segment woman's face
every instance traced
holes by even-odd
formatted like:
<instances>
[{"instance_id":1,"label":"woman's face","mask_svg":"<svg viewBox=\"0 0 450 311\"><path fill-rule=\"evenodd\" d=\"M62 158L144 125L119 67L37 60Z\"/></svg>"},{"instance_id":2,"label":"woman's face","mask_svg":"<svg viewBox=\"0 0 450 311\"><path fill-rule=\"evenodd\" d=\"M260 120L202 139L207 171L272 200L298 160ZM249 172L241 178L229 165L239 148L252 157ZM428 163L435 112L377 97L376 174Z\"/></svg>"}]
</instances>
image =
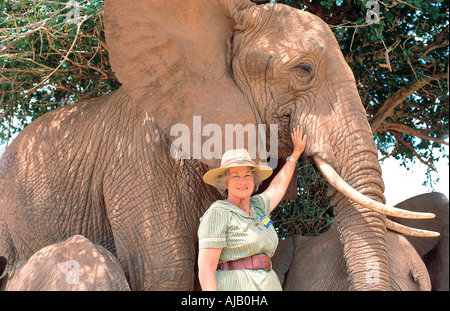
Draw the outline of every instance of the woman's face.
<instances>
[{"instance_id":1,"label":"woman's face","mask_svg":"<svg viewBox=\"0 0 450 311\"><path fill-rule=\"evenodd\" d=\"M228 192L228 196L230 199L239 200L248 198L252 195L254 188L254 184L253 173L250 168L246 166L240 167L233 167L228 170L228 184L227 188Z\"/></svg>"}]
</instances>

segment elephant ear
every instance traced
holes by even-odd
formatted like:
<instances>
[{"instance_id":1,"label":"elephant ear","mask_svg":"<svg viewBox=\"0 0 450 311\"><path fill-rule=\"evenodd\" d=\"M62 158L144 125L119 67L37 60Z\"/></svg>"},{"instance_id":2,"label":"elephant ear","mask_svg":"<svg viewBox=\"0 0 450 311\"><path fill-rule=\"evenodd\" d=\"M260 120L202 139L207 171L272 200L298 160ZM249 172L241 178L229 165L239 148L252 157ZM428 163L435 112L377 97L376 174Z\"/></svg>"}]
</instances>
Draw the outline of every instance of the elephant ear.
<instances>
[{"instance_id":1,"label":"elephant ear","mask_svg":"<svg viewBox=\"0 0 450 311\"><path fill-rule=\"evenodd\" d=\"M249 104L231 76L229 51L234 30L242 18L242 13L254 5L249 0L173 0L169 1L153 0L105 0L104 19L105 31L111 65L117 77L130 97L153 117L163 130L169 130L176 124L187 125L193 133L194 116L201 116L201 125L216 124L223 130L225 124L256 124L256 117ZM206 139L202 137L201 144Z\"/></svg>"}]
</instances>

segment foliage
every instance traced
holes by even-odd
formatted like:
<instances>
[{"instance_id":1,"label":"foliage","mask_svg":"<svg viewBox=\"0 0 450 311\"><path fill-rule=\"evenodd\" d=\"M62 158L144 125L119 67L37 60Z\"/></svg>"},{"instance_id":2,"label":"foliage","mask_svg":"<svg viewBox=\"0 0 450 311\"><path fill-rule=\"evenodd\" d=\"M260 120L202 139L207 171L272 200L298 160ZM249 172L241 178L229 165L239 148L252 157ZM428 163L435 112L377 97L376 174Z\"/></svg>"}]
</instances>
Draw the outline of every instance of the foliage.
<instances>
[{"instance_id":1,"label":"foliage","mask_svg":"<svg viewBox=\"0 0 450 311\"><path fill-rule=\"evenodd\" d=\"M0 43L0 121L0 141L4 142L30 122L48 111L79 100L102 95L118 87L119 84L110 68L105 43L102 19L103 1L10 1L0 0Z\"/></svg>"},{"instance_id":2,"label":"foliage","mask_svg":"<svg viewBox=\"0 0 450 311\"><path fill-rule=\"evenodd\" d=\"M333 217L332 211L329 207L330 203L326 195L327 189L327 184L319 173L315 171L311 163L306 160L301 158L298 162L297 166L298 174L298 192L300 195L294 200L282 201L272 213L272 218L279 237L282 239L295 234L310 235L316 235L326 230L332 221Z\"/></svg>"}]
</instances>

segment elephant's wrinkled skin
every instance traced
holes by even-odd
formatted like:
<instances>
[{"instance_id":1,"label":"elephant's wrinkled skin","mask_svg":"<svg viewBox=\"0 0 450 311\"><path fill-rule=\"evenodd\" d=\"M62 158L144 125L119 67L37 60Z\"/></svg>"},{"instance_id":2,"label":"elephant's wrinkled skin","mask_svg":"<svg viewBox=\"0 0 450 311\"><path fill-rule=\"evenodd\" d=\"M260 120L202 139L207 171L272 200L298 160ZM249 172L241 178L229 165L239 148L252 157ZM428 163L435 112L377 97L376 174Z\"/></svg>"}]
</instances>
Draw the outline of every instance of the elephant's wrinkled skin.
<instances>
[{"instance_id":1,"label":"elephant's wrinkled skin","mask_svg":"<svg viewBox=\"0 0 450 311\"><path fill-rule=\"evenodd\" d=\"M421 222L417 227L421 229L431 230L440 232L440 236L433 238L425 238L406 236L406 239L411 243L423 260L427 268L430 275L432 290L437 291L449 291L449 201L447 197L441 193L432 193L428 194L424 194L411 198L400 203L396 206L414 211L424 210L431 211L437 216L434 219ZM397 222L404 225L412 225L412 221L404 219L392 218Z\"/></svg>"},{"instance_id":2,"label":"elephant's wrinkled skin","mask_svg":"<svg viewBox=\"0 0 450 311\"><path fill-rule=\"evenodd\" d=\"M387 239L389 267L390 289L395 291L440 290L448 290L449 265L448 242L449 229L448 224L448 200L442 193L431 193L415 196L396 205L409 210L425 210L436 214L436 219L422 221L420 229L439 231L441 235L435 238L429 238L405 237L394 232L388 231ZM339 234L336 227L333 223L328 231L318 236L305 236L295 235L281 241L273 258L273 268L277 273L284 290L290 290L347 291L350 287L343 254L343 248L339 240ZM372 274L368 276L368 282L375 280L378 272L375 265ZM396 219L400 223L408 225L407 221Z\"/></svg>"},{"instance_id":3,"label":"elephant's wrinkled skin","mask_svg":"<svg viewBox=\"0 0 450 311\"><path fill-rule=\"evenodd\" d=\"M348 291L350 287L343 254L343 248L339 240L339 236L336 226L332 225L328 231L318 236L292 236L280 242L277 252L273 257L274 266L284 290L305 291ZM388 231L387 240L388 249L389 271L391 290L398 291L413 291L422 290L427 291L431 289L431 282L425 265L420 257L408 241L400 234ZM373 273L368 275L367 283L377 282L378 273L377 265L372 265Z\"/></svg>"},{"instance_id":4,"label":"elephant's wrinkled skin","mask_svg":"<svg viewBox=\"0 0 450 311\"><path fill-rule=\"evenodd\" d=\"M384 202L384 188L376 148L356 86L355 79L340 50L339 45L325 22L312 14L279 4L255 5L247 0L171 0L105 0L105 33L112 67L123 86L117 91L102 97L64 107L43 116L25 128L5 152L0 162L0 255L7 259L9 268L20 260L25 260L41 248L79 233L117 255L133 290L152 289L192 289L194 282L196 232L200 216L218 196L214 190L202 183L201 177L209 165L218 166L218 159L176 160L170 156L170 129L177 123L192 128L194 116L201 117L202 124L214 124L223 130L226 124L278 126L278 157L284 158L291 153L290 131L299 123L309 137L304 155L327 163L353 188L378 202ZM389 289L385 216L350 200L339 192L329 190L350 277L350 288L356 290ZM368 284L366 278L374 261L380 268L379 282ZM202 136L200 140L193 139L190 147L198 147L210 137Z\"/></svg>"},{"instance_id":5,"label":"elephant's wrinkled skin","mask_svg":"<svg viewBox=\"0 0 450 311\"><path fill-rule=\"evenodd\" d=\"M128 291L130 290L122 268L116 258L109 252L101 246L95 245L85 238L78 235L62 242L50 245L40 250L32 256L26 261L20 262L9 272L7 277L1 283L0 289L10 291ZM3 269L0 264L0 271Z\"/></svg>"},{"instance_id":6,"label":"elephant's wrinkled skin","mask_svg":"<svg viewBox=\"0 0 450 311\"><path fill-rule=\"evenodd\" d=\"M45 115L25 128L3 155L0 172L2 193L1 220L4 224L0 228L0 255L5 255L10 266L27 259L41 248L79 234L118 256L133 289L190 289L194 281L194 265L197 221L213 199L206 188L201 196L193 195L197 189L205 188L198 174L205 169L203 165L195 161L176 161L169 156L167 139L154 122L153 117L141 112L123 90L105 96L59 109Z\"/></svg>"}]
</instances>

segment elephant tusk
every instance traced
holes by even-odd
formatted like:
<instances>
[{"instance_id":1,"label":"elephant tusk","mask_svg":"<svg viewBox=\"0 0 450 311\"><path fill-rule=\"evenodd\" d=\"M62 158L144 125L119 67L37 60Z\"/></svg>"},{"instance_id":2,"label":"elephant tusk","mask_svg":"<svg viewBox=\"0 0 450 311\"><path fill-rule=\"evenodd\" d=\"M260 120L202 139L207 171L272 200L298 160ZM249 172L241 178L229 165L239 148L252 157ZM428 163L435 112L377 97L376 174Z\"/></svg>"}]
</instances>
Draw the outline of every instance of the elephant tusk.
<instances>
[{"instance_id":1,"label":"elephant tusk","mask_svg":"<svg viewBox=\"0 0 450 311\"><path fill-rule=\"evenodd\" d=\"M411 236L420 237L436 237L440 236L440 233L432 231L417 229L405 226L397 223L387 218L385 223L387 228L393 231L395 231L399 233Z\"/></svg>"},{"instance_id":2,"label":"elephant tusk","mask_svg":"<svg viewBox=\"0 0 450 311\"><path fill-rule=\"evenodd\" d=\"M359 204L372 210L383 214L400 218L419 219L430 219L436 216L432 213L414 212L392 207L376 201L362 194L345 182L330 165L320 158L314 155L314 160L320 170L328 182L337 190L351 200Z\"/></svg>"}]
</instances>

